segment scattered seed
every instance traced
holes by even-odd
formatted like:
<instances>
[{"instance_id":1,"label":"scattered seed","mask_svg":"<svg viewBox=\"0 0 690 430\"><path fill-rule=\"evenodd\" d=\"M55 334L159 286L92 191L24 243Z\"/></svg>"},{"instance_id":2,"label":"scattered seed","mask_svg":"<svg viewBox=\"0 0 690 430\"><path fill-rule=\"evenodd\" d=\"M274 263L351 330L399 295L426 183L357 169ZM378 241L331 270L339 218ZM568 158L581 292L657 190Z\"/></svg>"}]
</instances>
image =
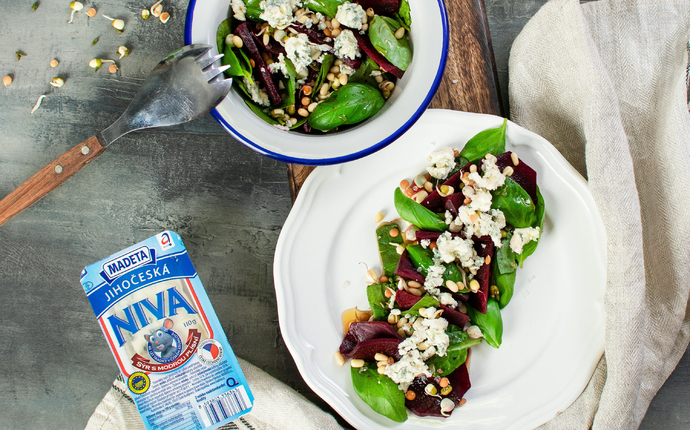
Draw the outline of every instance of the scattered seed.
<instances>
[{"instance_id":1,"label":"scattered seed","mask_svg":"<svg viewBox=\"0 0 690 430\"><path fill-rule=\"evenodd\" d=\"M477 165L473 164L471 164L469 169L471 173L477 172Z\"/></svg>"},{"instance_id":2,"label":"scattered seed","mask_svg":"<svg viewBox=\"0 0 690 430\"><path fill-rule=\"evenodd\" d=\"M93 46L98 43L99 39L99 37L96 37L92 42L92 46Z\"/></svg>"},{"instance_id":3,"label":"scattered seed","mask_svg":"<svg viewBox=\"0 0 690 430\"><path fill-rule=\"evenodd\" d=\"M405 398L409 401L413 401L416 397L415 391L409 390L405 393Z\"/></svg>"},{"instance_id":4,"label":"scattered seed","mask_svg":"<svg viewBox=\"0 0 690 430\"><path fill-rule=\"evenodd\" d=\"M30 113L31 114L32 114L40 107L43 100L46 96L45 95L41 95L38 99L35 105L32 109Z\"/></svg>"},{"instance_id":5,"label":"scattered seed","mask_svg":"<svg viewBox=\"0 0 690 430\"><path fill-rule=\"evenodd\" d=\"M125 22L121 19L115 19L110 17L103 14L102 15L103 17L111 21L111 25L119 32L122 32L125 26Z\"/></svg>"},{"instance_id":6,"label":"scattered seed","mask_svg":"<svg viewBox=\"0 0 690 430\"><path fill-rule=\"evenodd\" d=\"M87 16L88 16L92 18L96 16L97 12L94 8L89 8L86 12Z\"/></svg>"},{"instance_id":7,"label":"scattered seed","mask_svg":"<svg viewBox=\"0 0 690 430\"><path fill-rule=\"evenodd\" d=\"M308 105L307 109L309 112L313 112L316 108L318 105L317 101L312 103Z\"/></svg>"},{"instance_id":8,"label":"scattered seed","mask_svg":"<svg viewBox=\"0 0 690 430\"><path fill-rule=\"evenodd\" d=\"M361 31L362 31L366 32L368 29L368 23L363 23L362 26Z\"/></svg>"},{"instance_id":9,"label":"scattered seed","mask_svg":"<svg viewBox=\"0 0 690 430\"><path fill-rule=\"evenodd\" d=\"M147 9L143 9L141 13L142 18L146 20L147 19L149 19L150 15L151 15L149 10Z\"/></svg>"},{"instance_id":10,"label":"scattered seed","mask_svg":"<svg viewBox=\"0 0 690 430\"><path fill-rule=\"evenodd\" d=\"M397 323L399 320L399 315L394 314L390 313L387 320L389 324L397 324Z\"/></svg>"},{"instance_id":11,"label":"scattered seed","mask_svg":"<svg viewBox=\"0 0 690 430\"><path fill-rule=\"evenodd\" d=\"M118 68L116 64L111 64L108 69L110 73L114 74L115 73L118 71Z\"/></svg>"},{"instance_id":12,"label":"scattered seed","mask_svg":"<svg viewBox=\"0 0 690 430\"><path fill-rule=\"evenodd\" d=\"M379 75L378 75L376 76L375 77L375 81L380 84L381 83L382 83L384 79L383 76Z\"/></svg>"},{"instance_id":13,"label":"scattered seed","mask_svg":"<svg viewBox=\"0 0 690 430\"><path fill-rule=\"evenodd\" d=\"M399 328L403 328L404 325L408 323L408 319L404 317L402 318L400 318L397 324L398 329Z\"/></svg>"},{"instance_id":14,"label":"scattered seed","mask_svg":"<svg viewBox=\"0 0 690 430\"><path fill-rule=\"evenodd\" d=\"M324 96L328 93L330 89L330 85L327 83L323 83L319 91L320 95Z\"/></svg>"},{"instance_id":15,"label":"scattered seed","mask_svg":"<svg viewBox=\"0 0 690 430\"><path fill-rule=\"evenodd\" d=\"M83 9L83 3L74 1L70 3L70 7L72 10L68 23L72 23L75 12L79 11Z\"/></svg>"},{"instance_id":16,"label":"scattered seed","mask_svg":"<svg viewBox=\"0 0 690 430\"><path fill-rule=\"evenodd\" d=\"M474 293L475 293L479 290L480 286L479 282L475 279L472 279L469 283L469 289Z\"/></svg>"},{"instance_id":17,"label":"scattered seed","mask_svg":"<svg viewBox=\"0 0 690 430\"><path fill-rule=\"evenodd\" d=\"M449 398L443 398L440 403L440 407L441 413L444 416L450 416L450 414L453 410L455 407L455 402ZM443 394L443 389L441 393ZM447 392L450 393L450 390Z\"/></svg>"},{"instance_id":18,"label":"scattered seed","mask_svg":"<svg viewBox=\"0 0 690 430\"><path fill-rule=\"evenodd\" d=\"M50 66L53 68L57 67L59 63L58 60L54 59L50 61Z\"/></svg>"},{"instance_id":19,"label":"scattered seed","mask_svg":"<svg viewBox=\"0 0 690 430\"><path fill-rule=\"evenodd\" d=\"M397 39L401 39L405 34L405 29L404 27L400 27L394 34L395 38Z\"/></svg>"},{"instance_id":20,"label":"scattered seed","mask_svg":"<svg viewBox=\"0 0 690 430\"><path fill-rule=\"evenodd\" d=\"M38 9L39 5L38 1L37 3L36 1L32 6L32 10L35 11Z\"/></svg>"},{"instance_id":21,"label":"scattered seed","mask_svg":"<svg viewBox=\"0 0 690 430\"><path fill-rule=\"evenodd\" d=\"M432 193L433 191L433 184L429 181L424 184L424 188L427 192Z\"/></svg>"},{"instance_id":22,"label":"scattered seed","mask_svg":"<svg viewBox=\"0 0 690 430\"><path fill-rule=\"evenodd\" d=\"M250 59L250 64L252 68L255 68L256 67L254 59Z\"/></svg>"},{"instance_id":23,"label":"scattered seed","mask_svg":"<svg viewBox=\"0 0 690 430\"><path fill-rule=\"evenodd\" d=\"M384 275L382 275L379 279L379 283L384 283L388 281L388 278Z\"/></svg>"},{"instance_id":24,"label":"scattered seed","mask_svg":"<svg viewBox=\"0 0 690 430\"><path fill-rule=\"evenodd\" d=\"M164 12L160 14L159 18L161 22L165 24L166 23L168 22L170 18L170 14L168 12Z\"/></svg>"},{"instance_id":25,"label":"scattered seed","mask_svg":"<svg viewBox=\"0 0 690 430\"><path fill-rule=\"evenodd\" d=\"M433 396L437 394L437 388L432 384L427 384L425 387L425 393L426 393Z\"/></svg>"},{"instance_id":26,"label":"scattered seed","mask_svg":"<svg viewBox=\"0 0 690 430\"><path fill-rule=\"evenodd\" d=\"M127 56L130 54L130 50L125 46L119 46L117 51L120 56L119 55L119 59L124 58L122 57Z\"/></svg>"},{"instance_id":27,"label":"scattered seed","mask_svg":"<svg viewBox=\"0 0 690 430\"><path fill-rule=\"evenodd\" d=\"M337 29L335 28L340 28L340 22L335 18L334 17L331 21L331 24L332 28Z\"/></svg>"},{"instance_id":28,"label":"scattered seed","mask_svg":"<svg viewBox=\"0 0 690 430\"><path fill-rule=\"evenodd\" d=\"M385 366L381 366L383 367L378 367L377 369L377 373L381 375L384 375L385 374L385 370L386 370Z\"/></svg>"},{"instance_id":29,"label":"scattered seed","mask_svg":"<svg viewBox=\"0 0 690 430\"><path fill-rule=\"evenodd\" d=\"M2 81L4 86L6 87L10 85L13 81L12 77L9 75L7 75L3 77Z\"/></svg>"},{"instance_id":30,"label":"scattered seed","mask_svg":"<svg viewBox=\"0 0 690 430\"><path fill-rule=\"evenodd\" d=\"M393 294L393 291L389 288L387 288L384 292L384 296L387 298L391 298Z\"/></svg>"},{"instance_id":31,"label":"scattered seed","mask_svg":"<svg viewBox=\"0 0 690 430\"><path fill-rule=\"evenodd\" d=\"M451 280L447 280L445 285L451 292L456 293L460 290L459 289L458 284L454 282Z\"/></svg>"},{"instance_id":32,"label":"scattered seed","mask_svg":"<svg viewBox=\"0 0 690 430\"><path fill-rule=\"evenodd\" d=\"M372 17L375 15L373 8L369 7L366 11L367 16Z\"/></svg>"},{"instance_id":33,"label":"scattered seed","mask_svg":"<svg viewBox=\"0 0 690 430\"><path fill-rule=\"evenodd\" d=\"M377 212L375 216L375 223L378 223L382 221L384 217L384 214L381 212Z\"/></svg>"},{"instance_id":34,"label":"scattered seed","mask_svg":"<svg viewBox=\"0 0 690 430\"><path fill-rule=\"evenodd\" d=\"M336 363L340 366L342 366L345 364L345 360L343 356L339 353L341 352L336 351L336 352L334 355L334 359Z\"/></svg>"},{"instance_id":35,"label":"scattered seed","mask_svg":"<svg viewBox=\"0 0 690 430\"><path fill-rule=\"evenodd\" d=\"M424 190L423 191L419 191L415 196L415 201L416 201L421 204L428 196L430 194Z\"/></svg>"},{"instance_id":36,"label":"scattered seed","mask_svg":"<svg viewBox=\"0 0 690 430\"><path fill-rule=\"evenodd\" d=\"M63 86L65 82L64 79L63 79L59 77L54 77L49 84L55 87L59 88Z\"/></svg>"},{"instance_id":37,"label":"scattered seed","mask_svg":"<svg viewBox=\"0 0 690 430\"><path fill-rule=\"evenodd\" d=\"M160 0L151 6L150 10L152 14L156 17L158 17L162 14L163 10L163 6L161 5L162 1L163 0Z\"/></svg>"},{"instance_id":38,"label":"scattered seed","mask_svg":"<svg viewBox=\"0 0 690 430\"><path fill-rule=\"evenodd\" d=\"M516 153L512 152L511 153L511 160L514 166L518 166L519 164L519 159Z\"/></svg>"},{"instance_id":39,"label":"scattered seed","mask_svg":"<svg viewBox=\"0 0 690 430\"><path fill-rule=\"evenodd\" d=\"M460 406L464 405L467 401L465 398L463 398L458 402L458 406Z\"/></svg>"},{"instance_id":40,"label":"scattered seed","mask_svg":"<svg viewBox=\"0 0 690 430\"><path fill-rule=\"evenodd\" d=\"M419 282L411 280L407 282L408 287L416 289L421 288L422 286Z\"/></svg>"},{"instance_id":41,"label":"scattered seed","mask_svg":"<svg viewBox=\"0 0 690 430\"><path fill-rule=\"evenodd\" d=\"M441 378L439 382L439 386L441 386L443 388L447 387L449 385L449 381L448 378L444 377L442 378Z\"/></svg>"},{"instance_id":42,"label":"scattered seed","mask_svg":"<svg viewBox=\"0 0 690 430\"><path fill-rule=\"evenodd\" d=\"M397 237L399 234L400 233L398 229L394 228L390 230L389 235L392 237Z\"/></svg>"},{"instance_id":43,"label":"scattered seed","mask_svg":"<svg viewBox=\"0 0 690 430\"><path fill-rule=\"evenodd\" d=\"M309 115L309 114L308 110L304 108L299 108L297 112L300 116L304 117L308 117Z\"/></svg>"},{"instance_id":44,"label":"scattered seed","mask_svg":"<svg viewBox=\"0 0 690 430\"><path fill-rule=\"evenodd\" d=\"M510 166L506 166L503 171L503 174L506 176L510 177L514 173L514 169Z\"/></svg>"},{"instance_id":45,"label":"scattered seed","mask_svg":"<svg viewBox=\"0 0 690 430\"><path fill-rule=\"evenodd\" d=\"M340 28L336 28L332 30L331 31L331 37L335 38L339 36L341 34L341 30Z\"/></svg>"},{"instance_id":46,"label":"scattered seed","mask_svg":"<svg viewBox=\"0 0 690 430\"><path fill-rule=\"evenodd\" d=\"M351 367L356 368L360 368L364 366L365 362L363 359L352 359L351 362Z\"/></svg>"},{"instance_id":47,"label":"scattered seed","mask_svg":"<svg viewBox=\"0 0 690 430\"><path fill-rule=\"evenodd\" d=\"M328 37L332 36L331 35L331 30L327 28L326 27L323 31L324 35Z\"/></svg>"},{"instance_id":48,"label":"scattered seed","mask_svg":"<svg viewBox=\"0 0 690 430\"><path fill-rule=\"evenodd\" d=\"M19 60L20 62L21 57L26 56L28 55L20 51L16 51L15 54L18 62Z\"/></svg>"}]
</instances>

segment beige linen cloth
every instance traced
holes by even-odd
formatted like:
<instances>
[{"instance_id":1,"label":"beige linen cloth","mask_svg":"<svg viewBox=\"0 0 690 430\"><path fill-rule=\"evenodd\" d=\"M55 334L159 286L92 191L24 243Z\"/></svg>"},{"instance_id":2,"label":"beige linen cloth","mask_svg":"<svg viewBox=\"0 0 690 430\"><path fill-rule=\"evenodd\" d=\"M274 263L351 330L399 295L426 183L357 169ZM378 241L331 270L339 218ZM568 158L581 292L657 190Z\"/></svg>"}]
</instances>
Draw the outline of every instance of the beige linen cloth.
<instances>
[{"instance_id":1,"label":"beige linen cloth","mask_svg":"<svg viewBox=\"0 0 690 430\"><path fill-rule=\"evenodd\" d=\"M687 347L690 335L690 318L686 314L690 281L690 119L687 103L686 72L688 61L687 46L690 35L690 1L604 0L582 4L577 0L551 0L533 17L513 44L509 67L512 120L549 140L587 180L607 230L606 350L588 386L571 407L543 426L548 429L625 429L638 427L653 396L673 370ZM240 361L256 399L254 410L225 429L340 429L335 420L288 387L248 363ZM144 429L124 382L117 379L87 424L87 429Z\"/></svg>"}]
</instances>

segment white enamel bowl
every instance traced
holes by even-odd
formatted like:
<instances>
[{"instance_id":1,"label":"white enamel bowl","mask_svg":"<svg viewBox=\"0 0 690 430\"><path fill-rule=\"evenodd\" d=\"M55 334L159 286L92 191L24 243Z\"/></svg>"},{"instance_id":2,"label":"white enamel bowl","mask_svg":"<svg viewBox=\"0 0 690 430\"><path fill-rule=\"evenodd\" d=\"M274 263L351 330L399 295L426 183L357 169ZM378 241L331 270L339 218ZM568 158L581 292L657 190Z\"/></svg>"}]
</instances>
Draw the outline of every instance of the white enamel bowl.
<instances>
[{"instance_id":1,"label":"white enamel bowl","mask_svg":"<svg viewBox=\"0 0 690 430\"><path fill-rule=\"evenodd\" d=\"M448 26L445 6L443 0L409 0L412 20L410 36L413 47L413 60L388 101L375 116L356 126L336 133L308 135L282 131L268 124L251 112L239 95L234 90L210 113L228 132L245 145L262 154L283 162L311 165L337 164L357 159L372 153L392 143L416 122L429 104L439 85L445 65L448 45ZM216 32L219 25L228 15L230 0L191 0L188 6L185 28L185 44L202 43L214 46L213 50L216 54Z\"/></svg>"}]
</instances>

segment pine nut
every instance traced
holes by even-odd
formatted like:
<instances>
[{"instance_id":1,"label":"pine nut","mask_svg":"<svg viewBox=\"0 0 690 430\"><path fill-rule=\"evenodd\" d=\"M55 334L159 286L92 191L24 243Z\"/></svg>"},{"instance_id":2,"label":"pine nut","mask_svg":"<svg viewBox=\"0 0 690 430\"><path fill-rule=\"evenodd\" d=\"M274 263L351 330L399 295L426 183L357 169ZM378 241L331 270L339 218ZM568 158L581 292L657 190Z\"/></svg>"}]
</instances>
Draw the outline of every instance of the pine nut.
<instances>
[{"instance_id":1,"label":"pine nut","mask_svg":"<svg viewBox=\"0 0 690 430\"><path fill-rule=\"evenodd\" d=\"M422 286L419 282L410 280L412 281L408 281L407 286L408 284L408 287L417 289L422 287Z\"/></svg>"},{"instance_id":2,"label":"pine nut","mask_svg":"<svg viewBox=\"0 0 690 430\"><path fill-rule=\"evenodd\" d=\"M385 370L386 370L385 366L381 366L383 367L378 367L377 370L378 374L383 375L385 374Z\"/></svg>"},{"instance_id":3,"label":"pine nut","mask_svg":"<svg viewBox=\"0 0 690 430\"><path fill-rule=\"evenodd\" d=\"M375 216L375 223L378 223L382 221L384 217L383 213L381 212L377 212Z\"/></svg>"},{"instance_id":4,"label":"pine nut","mask_svg":"<svg viewBox=\"0 0 690 430\"><path fill-rule=\"evenodd\" d=\"M309 112L313 112L316 108L318 105L318 103L316 102L314 102L310 104L307 109Z\"/></svg>"},{"instance_id":5,"label":"pine nut","mask_svg":"<svg viewBox=\"0 0 690 430\"><path fill-rule=\"evenodd\" d=\"M397 324L397 323L399 320L399 315L394 314L390 313L387 320L389 324Z\"/></svg>"},{"instance_id":6,"label":"pine nut","mask_svg":"<svg viewBox=\"0 0 690 430\"><path fill-rule=\"evenodd\" d=\"M331 67L329 71L332 73L338 73L340 72L340 68L339 67L334 65L334 66Z\"/></svg>"},{"instance_id":7,"label":"pine nut","mask_svg":"<svg viewBox=\"0 0 690 430\"><path fill-rule=\"evenodd\" d=\"M506 176L510 177L514 173L514 169L510 166L506 166L503 171L503 174Z\"/></svg>"},{"instance_id":8,"label":"pine nut","mask_svg":"<svg viewBox=\"0 0 690 430\"><path fill-rule=\"evenodd\" d=\"M428 197L428 193L425 191L420 191L416 194L415 199L416 202L421 203Z\"/></svg>"},{"instance_id":9,"label":"pine nut","mask_svg":"<svg viewBox=\"0 0 690 430\"><path fill-rule=\"evenodd\" d=\"M514 166L518 166L519 164L519 159L516 153L512 152L511 153L511 159Z\"/></svg>"},{"instance_id":10,"label":"pine nut","mask_svg":"<svg viewBox=\"0 0 690 430\"><path fill-rule=\"evenodd\" d=\"M408 323L408 319L404 317L402 318L400 318L397 324L397 326L399 329L403 328L404 325Z\"/></svg>"},{"instance_id":11,"label":"pine nut","mask_svg":"<svg viewBox=\"0 0 690 430\"><path fill-rule=\"evenodd\" d=\"M471 164L469 169L471 173L477 172L477 165L473 164Z\"/></svg>"},{"instance_id":12,"label":"pine nut","mask_svg":"<svg viewBox=\"0 0 690 430\"><path fill-rule=\"evenodd\" d=\"M459 289L458 284L457 284L451 280L447 280L445 285L451 292L456 293L460 290Z\"/></svg>"},{"instance_id":13,"label":"pine nut","mask_svg":"<svg viewBox=\"0 0 690 430\"><path fill-rule=\"evenodd\" d=\"M377 361L376 365L380 368L383 366L384 370L388 363L387 364L387 359L386 357L386 361Z\"/></svg>"},{"instance_id":14,"label":"pine nut","mask_svg":"<svg viewBox=\"0 0 690 430\"><path fill-rule=\"evenodd\" d=\"M332 36L331 35L331 30L327 28L326 27L323 31L324 35L326 35L328 37Z\"/></svg>"},{"instance_id":15,"label":"pine nut","mask_svg":"<svg viewBox=\"0 0 690 430\"><path fill-rule=\"evenodd\" d=\"M382 353L376 353L374 359L377 361L386 361L387 364L388 356Z\"/></svg>"},{"instance_id":16,"label":"pine nut","mask_svg":"<svg viewBox=\"0 0 690 430\"><path fill-rule=\"evenodd\" d=\"M368 23L364 23L363 22L361 31L367 31L368 29Z\"/></svg>"},{"instance_id":17,"label":"pine nut","mask_svg":"<svg viewBox=\"0 0 690 430\"><path fill-rule=\"evenodd\" d=\"M375 15L373 8L369 7L366 11L367 16L372 17Z\"/></svg>"},{"instance_id":18,"label":"pine nut","mask_svg":"<svg viewBox=\"0 0 690 430\"><path fill-rule=\"evenodd\" d=\"M457 405L460 406L464 405L467 401L465 398L462 398L458 403Z\"/></svg>"},{"instance_id":19,"label":"pine nut","mask_svg":"<svg viewBox=\"0 0 690 430\"><path fill-rule=\"evenodd\" d=\"M384 296L387 298L391 298L393 294L393 291L389 288L387 288L384 292Z\"/></svg>"},{"instance_id":20,"label":"pine nut","mask_svg":"<svg viewBox=\"0 0 690 430\"><path fill-rule=\"evenodd\" d=\"M301 100L301 104L307 106L310 104L310 100L309 97L303 97Z\"/></svg>"},{"instance_id":21,"label":"pine nut","mask_svg":"<svg viewBox=\"0 0 690 430\"><path fill-rule=\"evenodd\" d=\"M382 83L384 79L383 80L383 76L379 75L377 76L375 76L375 81L378 83Z\"/></svg>"},{"instance_id":22,"label":"pine nut","mask_svg":"<svg viewBox=\"0 0 690 430\"><path fill-rule=\"evenodd\" d=\"M364 366L365 362L363 359L352 359L351 362L351 367L356 368L360 368Z\"/></svg>"},{"instance_id":23,"label":"pine nut","mask_svg":"<svg viewBox=\"0 0 690 430\"><path fill-rule=\"evenodd\" d=\"M338 366L342 366L345 364L345 360L343 356L339 353L341 352L337 352L334 354L334 358L337 365L338 363Z\"/></svg>"},{"instance_id":24,"label":"pine nut","mask_svg":"<svg viewBox=\"0 0 690 430\"><path fill-rule=\"evenodd\" d=\"M252 68L255 68L256 67L254 59L250 59L249 62L250 60L250 64Z\"/></svg>"},{"instance_id":25,"label":"pine nut","mask_svg":"<svg viewBox=\"0 0 690 430\"><path fill-rule=\"evenodd\" d=\"M340 28L340 22L335 18L334 17L331 21L331 27L335 29Z\"/></svg>"},{"instance_id":26,"label":"pine nut","mask_svg":"<svg viewBox=\"0 0 690 430\"><path fill-rule=\"evenodd\" d=\"M241 38L237 35L234 35L232 39L234 47L241 48L243 47L243 42Z\"/></svg>"},{"instance_id":27,"label":"pine nut","mask_svg":"<svg viewBox=\"0 0 690 430\"><path fill-rule=\"evenodd\" d=\"M430 193L434 192L433 191L433 184L430 182L426 182L424 185L425 190ZM446 185L445 187L447 187Z\"/></svg>"},{"instance_id":28,"label":"pine nut","mask_svg":"<svg viewBox=\"0 0 690 430\"><path fill-rule=\"evenodd\" d=\"M388 281L388 278L384 275L382 275L379 279L379 283L384 283Z\"/></svg>"},{"instance_id":29,"label":"pine nut","mask_svg":"<svg viewBox=\"0 0 690 430\"><path fill-rule=\"evenodd\" d=\"M489 255L487 256L486 256L485 260L485 264L487 264L487 265L491 263L491 256Z\"/></svg>"},{"instance_id":30,"label":"pine nut","mask_svg":"<svg viewBox=\"0 0 690 430\"><path fill-rule=\"evenodd\" d=\"M340 74L338 78L339 81L342 87L348 83L348 75L344 74Z\"/></svg>"},{"instance_id":31,"label":"pine nut","mask_svg":"<svg viewBox=\"0 0 690 430\"><path fill-rule=\"evenodd\" d=\"M329 92L330 86L328 83L323 83L319 91L320 95L324 96Z\"/></svg>"},{"instance_id":32,"label":"pine nut","mask_svg":"<svg viewBox=\"0 0 690 430\"><path fill-rule=\"evenodd\" d=\"M300 17L296 20L300 23L304 24L309 18L306 14L299 16Z\"/></svg>"},{"instance_id":33,"label":"pine nut","mask_svg":"<svg viewBox=\"0 0 690 430\"><path fill-rule=\"evenodd\" d=\"M270 42L270 35L268 33L264 33L262 39L264 45L268 45Z\"/></svg>"},{"instance_id":34,"label":"pine nut","mask_svg":"<svg viewBox=\"0 0 690 430\"><path fill-rule=\"evenodd\" d=\"M331 32L331 37L335 38L339 36L341 33L341 29L339 28L334 28Z\"/></svg>"},{"instance_id":35,"label":"pine nut","mask_svg":"<svg viewBox=\"0 0 690 430\"><path fill-rule=\"evenodd\" d=\"M309 113L307 109L301 108L296 112L300 115L300 116L305 117L309 116Z\"/></svg>"},{"instance_id":36,"label":"pine nut","mask_svg":"<svg viewBox=\"0 0 690 430\"><path fill-rule=\"evenodd\" d=\"M409 293L414 295L418 297L421 297L423 293L422 289L418 289L412 288L408 290Z\"/></svg>"},{"instance_id":37,"label":"pine nut","mask_svg":"<svg viewBox=\"0 0 690 430\"><path fill-rule=\"evenodd\" d=\"M404 27L400 27L395 33L394 35L396 39L401 39L405 34L405 29Z\"/></svg>"},{"instance_id":38,"label":"pine nut","mask_svg":"<svg viewBox=\"0 0 690 430\"><path fill-rule=\"evenodd\" d=\"M334 73L328 73L326 76L327 80L329 81L333 81L335 80L335 76Z\"/></svg>"},{"instance_id":39,"label":"pine nut","mask_svg":"<svg viewBox=\"0 0 690 430\"><path fill-rule=\"evenodd\" d=\"M469 289L474 293L475 293L480 289L480 285L478 281L476 279L472 279L469 283Z\"/></svg>"},{"instance_id":40,"label":"pine nut","mask_svg":"<svg viewBox=\"0 0 690 430\"><path fill-rule=\"evenodd\" d=\"M338 58L334 61L334 65L337 66L339 66L343 64L343 63L342 59Z\"/></svg>"}]
</instances>

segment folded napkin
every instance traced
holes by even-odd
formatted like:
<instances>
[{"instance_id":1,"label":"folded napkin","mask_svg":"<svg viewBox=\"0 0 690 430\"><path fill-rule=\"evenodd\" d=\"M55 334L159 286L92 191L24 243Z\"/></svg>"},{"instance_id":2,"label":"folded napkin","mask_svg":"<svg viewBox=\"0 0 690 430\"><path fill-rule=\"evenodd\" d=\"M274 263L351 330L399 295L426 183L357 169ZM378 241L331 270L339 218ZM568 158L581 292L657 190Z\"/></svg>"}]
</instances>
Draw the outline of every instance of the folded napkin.
<instances>
[{"instance_id":1,"label":"folded napkin","mask_svg":"<svg viewBox=\"0 0 690 430\"><path fill-rule=\"evenodd\" d=\"M690 32L690 1L604 0L580 4L579 0L551 0L530 20L513 44L509 64L511 118L517 123L549 140L587 179L607 232L607 263L605 352L587 388L573 405L543 427L550 428L624 429L638 427L652 398L676 366L687 347L690 334L690 318L687 313L690 272L690 122L686 86Z\"/></svg>"},{"instance_id":2,"label":"folded napkin","mask_svg":"<svg viewBox=\"0 0 690 430\"><path fill-rule=\"evenodd\" d=\"M277 430L290 429L313 430L332 430L341 429L333 417L323 411L291 388L244 360L237 358L255 398L252 411L227 425L219 428L223 430ZM116 380L87 423L86 430L145 430L144 424L137 410L124 378L120 376Z\"/></svg>"}]
</instances>

